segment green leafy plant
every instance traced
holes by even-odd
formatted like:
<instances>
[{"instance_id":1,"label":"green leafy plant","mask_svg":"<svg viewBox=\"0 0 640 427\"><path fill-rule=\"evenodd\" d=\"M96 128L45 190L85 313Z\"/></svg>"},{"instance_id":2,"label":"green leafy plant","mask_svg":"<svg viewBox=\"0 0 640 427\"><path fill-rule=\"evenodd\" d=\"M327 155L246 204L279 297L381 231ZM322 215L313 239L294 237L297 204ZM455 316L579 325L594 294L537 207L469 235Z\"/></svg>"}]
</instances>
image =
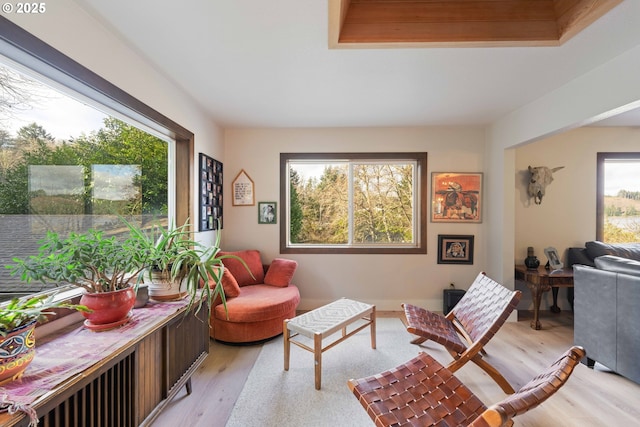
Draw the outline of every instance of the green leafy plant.
<instances>
[{"instance_id":1,"label":"green leafy plant","mask_svg":"<svg viewBox=\"0 0 640 427\"><path fill-rule=\"evenodd\" d=\"M233 258L238 260L250 271L243 259L231 254L220 255L220 245L221 233L217 231L215 243L211 246L206 246L190 238L190 224L188 218L183 225L166 227L157 224L147 229L142 229L135 225L125 221L129 228L132 238L136 240L140 251L146 253L146 263L148 267L139 277L151 279L153 270L160 271L173 281L180 282L185 281L186 290L189 300L189 306L197 303L198 311L205 303L208 310L219 295L226 309L226 301L222 285L222 276L224 271L223 258ZM209 287L210 280L214 282L216 286Z\"/></svg>"},{"instance_id":2,"label":"green leafy plant","mask_svg":"<svg viewBox=\"0 0 640 427\"><path fill-rule=\"evenodd\" d=\"M159 225L144 228L120 218L130 231L126 238L106 237L104 232L92 229L84 233L72 233L66 238L61 238L57 233L49 232L41 242L38 254L24 259L14 258L15 264L7 266L13 275L18 275L25 281L37 280L59 284L66 283L84 288L89 293L114 291L138 285L154 268L166 272L172 280L185 281L190 306L197 303L198 311L204 303L209 310L214 300L219 296L227 307L222 285L222 276L224 271L223 258L234 258L239 260L249 269L242 259L230 254L220 255L220 243L221 233L216 233L216 242L210 247L190 239L190 226L188 220L180 227L163 227ZM209 285L211 279L215 286Z\"/></svg>"},{"instance_id":3,"label":"green leafy plant","mask_svg":"<svg viewBox=\"0 0 640 427\"><path fill-rule=\"evenodd\" d=\"M41 294L41 295L20 299L15 297L5 305L0 306L0 335L4 337L11 331L34 321L46 321L46 314L53 314L52 309L57 308L64 308L87 312L91 312L86 306L73 304L63 301L55 299L55 294Z\"/></svg>"},{"instance_id":4,"label":"green leafy plant","mask_svg":"<svg viewBox=\"0 0 640 427\"><path fill-rule=\"evenodd\" d=\"M57 233L49 232L41 242L38 254L24 259L14 258L15 265L7 266L14 275L18 275L25 281L39 280L43 282L51 281L57 284L67 283L83 288L90 293L108 292L127 288L136 282L137 277L147 266L148 253L142 242L134 236L130 236L124 240L120 240L114 236L106 237L103 231L91 229L84 233L70 233L67 238L61 238Z\"/></svg>"},{"instance_id":5,"label":"green leafy plant","mask_svg":"<svg viewBox=\"0 0 640 427\"><path fill-rule=\"evenodd\" d=\"M199 246L199 243L190 239L189 223L188 220L180 227L171 226L165 227L159 224L154 224L150 227L144 229L133 224L123 219L123 222L128 226L131 236L135 239L146 254L146 264L149 268L146 272L159 271L177 279L181 274L180 270L173 269L176 259L181 252L191 250L191 248Z\"/></svg>"}]
</instances>

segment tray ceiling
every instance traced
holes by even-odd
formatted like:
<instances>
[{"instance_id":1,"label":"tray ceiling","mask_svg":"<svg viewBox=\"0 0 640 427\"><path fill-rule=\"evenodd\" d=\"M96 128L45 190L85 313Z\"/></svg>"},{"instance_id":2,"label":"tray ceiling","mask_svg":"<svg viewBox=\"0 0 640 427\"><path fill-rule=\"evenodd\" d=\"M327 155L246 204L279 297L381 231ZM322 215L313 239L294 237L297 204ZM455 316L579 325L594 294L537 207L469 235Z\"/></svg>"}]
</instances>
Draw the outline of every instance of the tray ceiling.
<instances>
[{"instance_id":1,"label":"tray ceiling","mask_svg":"<svg viewBox=\"0 0 640 427\"><path fill-rule=\"evenodd\" d=\"M403 44L409 46L421 45L433 47L443 46L550 46L562 44L621 2L623 0L330 0L329 31L329 42L331 47L396 47Z\"/></svg>"}]
</instances>

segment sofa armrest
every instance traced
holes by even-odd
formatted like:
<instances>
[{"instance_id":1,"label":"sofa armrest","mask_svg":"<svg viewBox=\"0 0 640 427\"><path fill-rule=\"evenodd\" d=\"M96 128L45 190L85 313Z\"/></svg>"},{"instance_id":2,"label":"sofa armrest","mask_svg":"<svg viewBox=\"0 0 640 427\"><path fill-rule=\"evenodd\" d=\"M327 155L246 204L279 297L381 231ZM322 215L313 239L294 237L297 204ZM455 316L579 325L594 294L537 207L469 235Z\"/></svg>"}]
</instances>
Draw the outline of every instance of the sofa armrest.
<instances>
[{"instance_id":1,"label":"sofa armrest","mask_svg":"<svg viewBox=\"0 0 640 427\"><path fill-rule=\"evenodd\" d=\"M625 258L611 255L606 255L595 258L595 264L598 269L623 274L640 277L640 261Z\"/></svg>"},{"instance_id":2,"label":"sofa armrest","mask_svg":"<svg viewBox=\"0 0 640 427\"><path fill-rule=\"evenodd\" d=\"M574 265L574 344L584 346L588 358L599 362L613 370L616 366L617 322L616 314L617 298L617 274L612 272L581 265Z\"/></svg>"}]
</instances>

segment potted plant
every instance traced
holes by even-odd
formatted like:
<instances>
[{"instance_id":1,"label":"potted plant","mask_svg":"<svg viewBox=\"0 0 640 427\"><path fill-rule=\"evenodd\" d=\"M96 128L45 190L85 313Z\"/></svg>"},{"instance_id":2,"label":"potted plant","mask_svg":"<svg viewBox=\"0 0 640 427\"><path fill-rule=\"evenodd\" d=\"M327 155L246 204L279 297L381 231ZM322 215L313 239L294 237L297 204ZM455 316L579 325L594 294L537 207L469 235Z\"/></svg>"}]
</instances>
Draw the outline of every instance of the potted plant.
<instances>
[{"instance_id":1,"label":"potted plant","mask_svg":"<svg viewBox=\"0 0 640 427\"><path fill-rule=\"evenodd\" d=\"M46 314L53 314L53 309L64 308L88 312L88 308L84 306L71 304L60 300L56 300L55 294L43 294L22 299L14 298L0 307L0 386L19 378L35 356L35 337L34 332L37 322L47 320Z\"/></svg>"},{"instance_id":2,"label":"potted plant","mask_svg":"<svg viewBox=\"0 0 640 427\"><path fill-rule=\"evenodd\" d=\"M210 309L213 301L218 295L226 305L225 297L222 286L222 276L224 271L223 258L233 258L239 260L250 271L243 259L231 254L220 255L220 244L221 232L216 233L216 240L212 246L206 246L190 238L190 226L188 218L183 225L178 227L171 226L166 228L157 224L146 230L127 222L131 234L147 256L146 262L149 268L142 274L142 278L149 281L149 294L151 298L162 300L181 298L185 297L189 298L189 306L197 303L199 310L204 303ZM212 280L214 285L209 285Z\"/></svg>"},{"instance_id":3,"label":"potted plant","mask_svg":"<svg viewBox=\"0 0 640 427\"><path fill-rule=\"evenodd\" d=\"M19 274L22 280L29 282L33 280L50 281L59 284L67 283L85 289L79 303L88 307L92 311L82 313L86 318L85 324L89 329L98 330L109 329L128 322L129 313L135 302L136 295L134 287L137 277L146 267L147 254L144 245L135 236L131 235L123 240L113 236L107 237L103 231L91 229L84 233L71 233L65 239L53 232L48 232L41 245L38 254L24 259L14 259L15 264L7 267L15 274Z\"/></svg>"},{"instance_id":4,"label":"potted plant","mask_svg":"<svg viewBox=\"0 0 640 427\"><path fill-rule=\"evenodd\" d=\"M85 326L93 330L105 330L119 326L127 322L136 298L135 288L144 278L152 267L168 272L169 280L183 282L186 295L189 299L189 307L197 302L198 310L205 304L209 310L214 299L219 295L225 304L225 299L222 285L223 259L232 257L245 262L233 255L219 255L220 233L216 233L216 243L209 247L189 239L188 222L177 228L146 230L121 218L129 232L127 238L107 237L103 231L91 229L84 233L70 233L67 238L60 237L57 233L49 232L43 240L38 253L25 259L14 259L15 264L8 267L14 275L19 274L24 281L38 280L60 284L67 283L85 289L79 303L91 309L91 313L82 312L85 317ZM159 232L161 239L156 239ZM210 285L212 279L215 285Z\"/></svg>"},{"instance_id":5,"label":"potted plant","mask_svg":"<svg viewBox=\"0 0 640 427\"><path fill-rule=\"evenodd\" d=\"M141 277L144 284L148 286L149 295L152 299L162 301L181 299L187 295L187 284L184 279L185 273L183 269L174 269L175 262L180 252L187 251L199 243L190 240L189 227L188 221L179 227L164 227L157 223L146 229L143 229L125 221L131 233L144 247L148 255L147 262L148 267Z\"/></svg>"}]
</instances>

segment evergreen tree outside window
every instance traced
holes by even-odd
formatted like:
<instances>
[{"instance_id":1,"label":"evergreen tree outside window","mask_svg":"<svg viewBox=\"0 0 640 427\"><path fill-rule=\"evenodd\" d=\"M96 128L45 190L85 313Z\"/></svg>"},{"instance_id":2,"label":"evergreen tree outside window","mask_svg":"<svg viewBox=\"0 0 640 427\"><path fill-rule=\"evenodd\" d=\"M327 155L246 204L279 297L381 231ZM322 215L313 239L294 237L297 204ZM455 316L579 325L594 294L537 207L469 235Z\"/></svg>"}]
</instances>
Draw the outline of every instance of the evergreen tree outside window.
<instances>
[{"instance_id":1,"label":"evergreen tree outside window","mask_svg":"<svg viewBox=\"0 0 640 427\"><path fill-rule=\"evenodd\" d=\"M426 153L282 153L281 158L281 218L281 253L426 253Z\"/></svg>"}]
</instances>

